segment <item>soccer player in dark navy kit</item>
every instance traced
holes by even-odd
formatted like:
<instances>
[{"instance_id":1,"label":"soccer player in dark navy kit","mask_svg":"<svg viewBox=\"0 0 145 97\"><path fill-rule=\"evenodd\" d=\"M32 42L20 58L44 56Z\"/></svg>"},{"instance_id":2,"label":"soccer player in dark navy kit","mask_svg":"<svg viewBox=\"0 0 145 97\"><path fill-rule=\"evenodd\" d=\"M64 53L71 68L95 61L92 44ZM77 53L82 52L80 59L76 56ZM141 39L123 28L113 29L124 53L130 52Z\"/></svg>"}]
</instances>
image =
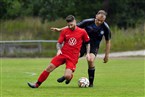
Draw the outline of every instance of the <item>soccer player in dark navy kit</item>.
<instances>
[{"instance_id":1,"label":"soccer player in dark navy kit","mask_svg":"<svg viewBox=\"0 0 145 97\"><path fill-rule=\"evenodd\" d=\"M106 43L106 46L104 59L104 63L107 63L108 61L110 49L110 42L111 36L111 32L108 25L105 21L107 13L103 10L99 10L101 11L97 11L99 12L97 13L95 18L86 19L77 24L78 27L83 28L86 30L90 38L90 60L86 60L88 61L88 75L90 83L89 87L93 87L94 78L95 74L95 66L94 62L98 52L100 43L104 35ZM83 43L80 53L80 57L82 57L86 52L86 50ZM63 28L52 28L53 31L60 31L65 28L65 27ZM62 79L63 78L59 78L58 80Z\"/></svg>"},{"instance_id":2,"label":"soccer player in dark navy kit","mask_svg":"<svg viewBox=\"0 0 145 97\"><path fill-rule=\"evenodd\" d=\"M62 78L64 80L60 80L62 81L67 80L64 82L68 85L71 80L73 76L73 72L75 71L77 62L78 62L79 54L82 44L83 41L85 41L85 45L86 45L87 52L86 56L89 61L90 59L89 55L90 49L90 42L89 44L90 39L86 31L85 30L80 28L76 26L76 21L74 16L70 15L66 17L67 25L68 23L68 28L63 29L60 34L60 36L58 40L57 47L57 55L52 59L50 64L48 66L40 75L36 83L28 83L28 86L32 88L38 88L47 78L52 71L56 68L65 63L66 65L66 67L64 75Z\"/></svg>"}]
</instances>

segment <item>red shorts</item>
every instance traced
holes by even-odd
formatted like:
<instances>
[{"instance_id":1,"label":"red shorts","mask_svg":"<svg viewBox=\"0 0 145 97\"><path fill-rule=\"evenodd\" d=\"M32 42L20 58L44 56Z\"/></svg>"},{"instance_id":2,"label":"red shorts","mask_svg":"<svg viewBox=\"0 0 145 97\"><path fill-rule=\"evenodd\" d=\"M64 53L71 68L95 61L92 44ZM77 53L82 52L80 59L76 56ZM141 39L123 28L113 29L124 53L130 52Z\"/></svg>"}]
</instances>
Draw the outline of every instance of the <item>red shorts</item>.
<instances>
[{"instance_id":1,"label":"red shorts","mask_svg":"<svg viewBox=\"0 0 145 97\"><path fill-rule=\"evenodd\" d=\"M72 69L70 70L75 71L77 62L76 60L72 60L61 54L59 55L54 57L51 61L51 63L57 67L65 63L66 65L66 69Z\"/></svg>"}]
</instances>

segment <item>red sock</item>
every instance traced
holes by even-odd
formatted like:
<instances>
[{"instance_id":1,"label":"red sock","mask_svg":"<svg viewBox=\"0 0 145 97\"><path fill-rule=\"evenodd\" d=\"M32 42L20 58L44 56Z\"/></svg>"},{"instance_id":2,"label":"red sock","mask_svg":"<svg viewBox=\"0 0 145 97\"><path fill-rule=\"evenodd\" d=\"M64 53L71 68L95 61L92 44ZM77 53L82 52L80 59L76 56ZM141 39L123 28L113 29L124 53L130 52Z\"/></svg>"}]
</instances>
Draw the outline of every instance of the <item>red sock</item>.
<instances>
[{"instance_id":1,"label":"red sock","mask_svg":"<svg viewBox=\"0 0 145 97\"><path fill-rule=\"evenodd\" d=\"M49 75L49 71L48 73L45 69L41 74L38 79L38 82L36 83L40 84L46 80Z\"/></svg>"}]
</instances>

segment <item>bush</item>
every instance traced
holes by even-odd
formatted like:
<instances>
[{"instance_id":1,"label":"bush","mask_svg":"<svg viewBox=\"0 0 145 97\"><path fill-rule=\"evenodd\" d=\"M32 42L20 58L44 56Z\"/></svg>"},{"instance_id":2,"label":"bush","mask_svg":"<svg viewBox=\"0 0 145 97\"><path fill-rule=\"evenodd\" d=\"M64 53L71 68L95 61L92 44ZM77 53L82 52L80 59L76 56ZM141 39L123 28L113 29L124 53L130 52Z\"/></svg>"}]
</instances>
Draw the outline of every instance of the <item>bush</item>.
<instances>
[{"instance_id":1,"label":"bush","mask_svg":"<svg viewBox=\"0 0 145 97\"><path fill-rule=\"evenodd\" d=\"M1 27L0 28L0 33L2 37L0 37L0 40L57 40L59 35L59 32L54 32L50 31L50 28L53 27L62 27L66 25L65 21L61 19L51 22L48 22L42 23L40 19L38 18L34 18L28 17L30 18L24 18L13 20L4 21L0 22ZM141 24L136 27L137 28L120 29L117 27L111 27L112 34L111 45L111 52L121 51L138 50L145 49L145 28L145 24ZM36 56L40 57L45 56L51 57L55 55L56 53L56 48L55 43L42 43L42 47L44 48L44 52L28 55L30 54L26 54L26 56ZM104 38L100 46L100 50L99 53L104 53L105 47ZM20 56L25 56L25 54L23 54ZM18 56L18 53L17 55L14 56Z\"/></svg>"}]
</instances>

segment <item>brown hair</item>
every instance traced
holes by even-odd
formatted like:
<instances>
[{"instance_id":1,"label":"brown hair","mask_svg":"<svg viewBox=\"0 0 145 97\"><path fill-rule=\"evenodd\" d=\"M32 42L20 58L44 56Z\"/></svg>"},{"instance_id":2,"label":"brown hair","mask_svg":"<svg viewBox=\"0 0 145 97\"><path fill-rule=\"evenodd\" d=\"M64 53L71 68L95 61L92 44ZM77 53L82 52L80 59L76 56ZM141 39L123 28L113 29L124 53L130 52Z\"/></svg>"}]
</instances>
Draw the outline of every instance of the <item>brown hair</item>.
<instances>
[{"instance_id":1,"label":"brown hair","mask_svg":"<svg viewBox=\"0 0 145 97\"><path fill-rule=\"evenodd\" d=\"M75 20L75 17L72 15L68 15L66 18L67 23L68 22L73 22L71 21Z\"/></svg>"},{"instance_id":2,"label":"brown hair","mask_svg":"<svg viewBox=\"0 0 145 97\"><path fill-rule=\"evenodd\" d=\"M98 14L102 14L106 16L107 14L108 13L103 10L99 10L97 14L98 16Z\"/></svg>"}]
</instances>

